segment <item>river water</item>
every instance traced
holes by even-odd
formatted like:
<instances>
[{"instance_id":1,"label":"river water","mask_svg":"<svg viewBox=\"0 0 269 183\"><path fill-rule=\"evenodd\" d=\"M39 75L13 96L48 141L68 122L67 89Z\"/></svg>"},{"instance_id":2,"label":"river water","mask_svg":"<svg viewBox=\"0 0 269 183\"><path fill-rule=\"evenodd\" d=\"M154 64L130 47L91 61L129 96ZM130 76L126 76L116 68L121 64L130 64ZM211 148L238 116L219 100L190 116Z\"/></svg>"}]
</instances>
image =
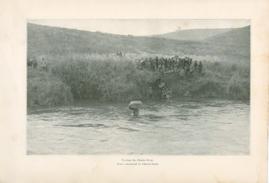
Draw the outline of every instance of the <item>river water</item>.
<instances>
[{"instance_id":1,"label":"river water","mask_svg":"<svg viewBox=\"0 0 269 183\"><path fill-rule=\"evenodd\" d=\"M35 110L27 115L27 154L144 154L167 155L232 155L249 154L249 142L250 132L249 128L250 124L249 119L249 104L243 102L223 100L206 100L204 101L181 101L145 103L139 117L133 117L132 112L128 109L127 104L88 104Z\"/></svg>"}]
</instances>

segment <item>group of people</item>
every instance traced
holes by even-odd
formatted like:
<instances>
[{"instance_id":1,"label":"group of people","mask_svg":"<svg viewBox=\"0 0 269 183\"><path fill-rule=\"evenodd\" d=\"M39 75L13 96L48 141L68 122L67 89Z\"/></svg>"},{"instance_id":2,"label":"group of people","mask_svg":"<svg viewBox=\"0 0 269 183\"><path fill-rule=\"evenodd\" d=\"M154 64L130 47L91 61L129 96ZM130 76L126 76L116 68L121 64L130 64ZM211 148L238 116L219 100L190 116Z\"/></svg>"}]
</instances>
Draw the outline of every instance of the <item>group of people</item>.
<instances>
[{"instance_id":1,"label":"group of people","mask_svg":"<svg viewBox=\"0 0 269 183\"><path fill-rule=\"evenodd\" d=\"M37 58L28 58L27 61L27 66L32 68L35 69L39 68L39 69L43 70L48 71L48 64L47 60L43 57L39 58L41 59Z\"/></svg>"},{"instance_id":2,"label":"group of people","mask_svg":"<svg viewBox=\"0 0 269 183\"><path fill-rule=\"evenodd\" d=\"M186 73L194 73L192 72L202 73L203 69L203 67L202 62L195 61L188 57L183 58L177 57L179 56L175 56L173 57L167 58L163 57L147 58L140 61L139 66L142 69L147 69L152 71L167 72L175 72L183 70L185 74Z\"/></svg>"}]
</instances>

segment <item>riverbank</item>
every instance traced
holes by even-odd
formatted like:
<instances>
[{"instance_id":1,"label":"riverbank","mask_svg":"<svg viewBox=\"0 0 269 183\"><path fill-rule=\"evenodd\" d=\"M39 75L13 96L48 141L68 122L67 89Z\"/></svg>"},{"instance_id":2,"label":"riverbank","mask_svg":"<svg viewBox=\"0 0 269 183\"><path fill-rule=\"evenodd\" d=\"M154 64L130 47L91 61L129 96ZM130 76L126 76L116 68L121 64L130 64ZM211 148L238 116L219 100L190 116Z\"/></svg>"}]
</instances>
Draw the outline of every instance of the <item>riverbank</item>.
<instances>
[{"instance_id":1,"label":"riverbank","mask_svg":"<svg viewBox=\"0 0 269 183\"><path fill-rule=\"evenodd\" d=\"M66 58L63 60L51 60L47 69L28 67L27 84L27 98L28 108L33 108L41 106L48 107L68 105L73 104L77 101L110 102L128 102L131 100L141 100L146 101L165 100L167 91L170 100L185 98L214 98L249 101L249 93L250 89L249 66L240 64L218 63L203 62L203 71L189 73L179 67L179 70L165 76L159 71L142 68L140 66L141 61L123 57L116 57L112 59L108 57L91 57L83 58Z\"/></svg>"}]
</instances>

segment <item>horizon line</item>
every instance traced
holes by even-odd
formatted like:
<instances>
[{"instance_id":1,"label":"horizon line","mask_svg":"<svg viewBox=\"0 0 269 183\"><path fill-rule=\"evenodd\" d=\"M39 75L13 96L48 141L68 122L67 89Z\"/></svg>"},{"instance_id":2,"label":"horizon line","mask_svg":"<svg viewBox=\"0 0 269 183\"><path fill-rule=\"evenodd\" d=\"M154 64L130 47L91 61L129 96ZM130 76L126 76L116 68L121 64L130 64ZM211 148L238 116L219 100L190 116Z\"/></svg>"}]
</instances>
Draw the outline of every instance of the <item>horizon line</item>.
<instances>
[{"instance_id":1,"label":"horizon line","mask_svg":"<svg viewBox=\"0 0 269 183\"><path fill-rule=\"evenodd\" d=\"M80 31L87 32L98 33L114 35L127 36L141 37L150 36L158 36L160 35L184 31L195 30L222 30L226 29L229 30L234 29L238 29L246 27L250 27L251 26L250 24L238 26L239 27L224 27L206 28L184 28L180 29L178 28L173 31L170 31L162 33L151 34L143 35L125 34L116 33L108 32L97 30L88 30L81 28L70 27L54 25L49 25L40 23L32 22L28 20L27 21L27 26L28 24L32 24L34 25L48 27L64 29Z\"/></svg>"}]
</instances>

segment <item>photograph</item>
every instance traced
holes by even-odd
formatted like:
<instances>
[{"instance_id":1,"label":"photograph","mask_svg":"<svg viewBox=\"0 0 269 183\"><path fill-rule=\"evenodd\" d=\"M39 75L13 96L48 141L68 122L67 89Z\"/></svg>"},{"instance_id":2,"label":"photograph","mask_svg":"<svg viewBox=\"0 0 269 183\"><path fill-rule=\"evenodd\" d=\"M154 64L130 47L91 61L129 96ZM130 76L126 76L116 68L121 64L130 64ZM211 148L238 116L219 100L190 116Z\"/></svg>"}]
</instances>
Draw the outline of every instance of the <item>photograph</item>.
<instances>
[{"instance_id":1,"label":"photograph","mask_svg":"<svg viewBox=\"0 0 269 183\"><path fill-rule=\"evenodd\" d=\"M26 23L26 38L27 90L26 151L27 155L219 155L223 156L236 155L250 155L250 79L251 57L250 50L251 24L249 19L28 19Z\"/></svg>"}]
</instances>

